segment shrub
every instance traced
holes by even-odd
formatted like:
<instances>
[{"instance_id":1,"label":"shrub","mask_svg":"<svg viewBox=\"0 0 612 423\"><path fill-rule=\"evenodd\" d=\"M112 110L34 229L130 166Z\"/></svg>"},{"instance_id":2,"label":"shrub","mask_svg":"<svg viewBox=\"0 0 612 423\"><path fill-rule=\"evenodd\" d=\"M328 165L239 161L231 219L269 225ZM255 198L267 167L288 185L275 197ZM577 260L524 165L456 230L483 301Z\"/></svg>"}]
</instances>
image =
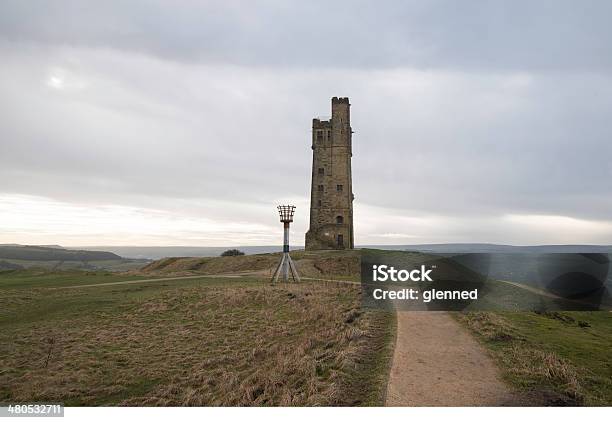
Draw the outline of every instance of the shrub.
<instances>
[{"instance_id":1,"label":"shrub","mask_svg":"<svg viewBox=\"0 0 612 423\"><path fill-rule=\"evenodd\" d=\"M245 253L237 249L230 249L225 251L220 255L224 257L227 256L240 256L245 255Z\"/></svg>"}]
</instances>

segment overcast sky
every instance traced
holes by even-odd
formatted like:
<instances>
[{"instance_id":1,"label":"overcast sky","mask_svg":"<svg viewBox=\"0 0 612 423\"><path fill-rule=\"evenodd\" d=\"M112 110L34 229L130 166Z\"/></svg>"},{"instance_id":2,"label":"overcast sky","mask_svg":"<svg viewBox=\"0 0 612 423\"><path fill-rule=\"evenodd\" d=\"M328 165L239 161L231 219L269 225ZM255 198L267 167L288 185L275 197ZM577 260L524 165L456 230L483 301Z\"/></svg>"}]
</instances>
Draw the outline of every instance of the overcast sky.
<instances>
[{"instance_id":1,"label":"overcast sky","mask_svg":"<svg viewBox=\"0 0 612 423\"><path fill-rule=\"evenodd\" d=\"M602 1L303 1L1 1L0 10L0 243L83 245L262 245L280 243L282 233L274 207L281 202L297 204L292 243L302 245L307 228L311 157L311 118L329 115L331 96L350 96L354 134L353 181L355 196L355 236L357 244L403 244L457 242L490 242L511 244L612 243L612 2Z\"/></svg>"}]
</instances>

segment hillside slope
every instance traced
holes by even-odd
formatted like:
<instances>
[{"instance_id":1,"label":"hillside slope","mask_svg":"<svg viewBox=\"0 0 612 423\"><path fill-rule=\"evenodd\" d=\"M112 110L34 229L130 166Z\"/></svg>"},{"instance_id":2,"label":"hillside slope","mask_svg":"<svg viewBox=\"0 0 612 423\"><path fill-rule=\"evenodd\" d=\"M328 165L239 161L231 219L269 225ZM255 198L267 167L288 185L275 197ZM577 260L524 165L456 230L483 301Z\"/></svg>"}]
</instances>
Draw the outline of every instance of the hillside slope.
<instances>
[{"instance_id":1,"label":"hillside slope","mask_svg":"<svg viewBox=\"0 0 612 423\"><path fill-rule=\"evenodd\" d=\"M280 253L225 257L176 257L166 258L152 262L139 271L144 274L157 275L222 274L237 274L264 276L271 276L280 259ZM345 251L297 251L290 253L301 276L310 277L342 277L354 280L359 279L360 265L360 252L355 250Z\"/></svg>"}]
</instances>

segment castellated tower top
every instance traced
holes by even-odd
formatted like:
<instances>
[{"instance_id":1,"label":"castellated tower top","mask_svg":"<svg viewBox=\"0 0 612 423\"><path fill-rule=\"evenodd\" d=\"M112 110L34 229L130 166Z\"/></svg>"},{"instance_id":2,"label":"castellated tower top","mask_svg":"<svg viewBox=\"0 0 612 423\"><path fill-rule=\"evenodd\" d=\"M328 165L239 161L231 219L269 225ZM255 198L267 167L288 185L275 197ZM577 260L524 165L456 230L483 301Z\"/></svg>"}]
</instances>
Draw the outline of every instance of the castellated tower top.
<instances>
[{"instance_id":1,"label":"castellated tower top","mask_svg":"<svg viewBox=\"0 0 612 423\"><path fill-rule=\"evenodd\" d=\"M332 117L327 120L314 118L312 122L312 148L313 152L310 221L310 228L306 235L306 249L312 250L327 249L342 249L354 247L353 234L353 200L351 166L352 148L352 130L350 124L350 105L348 97L333 97L331 101Z\"/></svg>"},{"instance_id":2,"label":"castellated tower top","mask_svg":"<svg viewBox=\"0 0 612 423\"><path fill-rule=\"evenodd\" d=\"M332 100L332 104L342 103L350 105L348 97L333 97Z\"/></svg>"}]
</instances>

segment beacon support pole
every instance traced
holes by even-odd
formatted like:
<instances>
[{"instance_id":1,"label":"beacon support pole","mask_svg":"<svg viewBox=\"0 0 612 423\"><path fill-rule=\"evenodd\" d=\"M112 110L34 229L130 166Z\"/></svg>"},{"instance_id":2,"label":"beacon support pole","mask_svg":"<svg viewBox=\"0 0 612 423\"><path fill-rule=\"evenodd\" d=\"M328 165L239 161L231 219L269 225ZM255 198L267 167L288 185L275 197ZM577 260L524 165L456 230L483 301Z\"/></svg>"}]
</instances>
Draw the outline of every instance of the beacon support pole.
<instances>
[{"instance_id":1,"label":"beacon support pole","mask_svg":"<svg viewBox=\"0 0 612 423\"><path fill-rule=\"evenodd\" d=\"M293 220L295 206L289 205L287 206L278 206L279 215L284 228L283 245L283 253L279 264L272 277L272 282L277 282L280 275L282 275L283 282L289 282L289 272L295 282L301 282L296 268L289 254L289 238L290 224Z\"/></svg>"}]
</instances>

